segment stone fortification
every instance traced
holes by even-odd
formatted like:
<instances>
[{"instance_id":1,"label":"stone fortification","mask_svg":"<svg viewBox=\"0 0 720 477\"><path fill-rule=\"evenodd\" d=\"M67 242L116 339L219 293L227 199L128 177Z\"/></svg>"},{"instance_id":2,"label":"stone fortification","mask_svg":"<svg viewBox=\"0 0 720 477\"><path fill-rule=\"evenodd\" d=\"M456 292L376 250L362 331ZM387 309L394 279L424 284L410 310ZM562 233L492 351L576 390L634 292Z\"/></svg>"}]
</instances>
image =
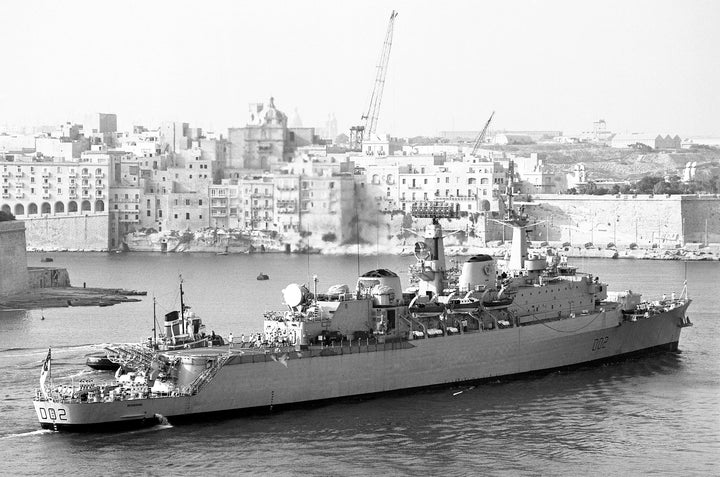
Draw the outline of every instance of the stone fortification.
<instances>
[{"instance_id":1,"label":"stone fortification","mask_svg":"<svg viewBox=\"0 0 720 477\"><path fill-rule=\"evenodd\" d=\"M634 243L641 247L672 247L689 243L720 243L720 198L713 196L687 196L631 195L609 196L577 195L535 195L531 201L524 204L526 212L535 218L545 222L535 228L533 239L566 242L581 244L589 242L599 246L605 246L609 243L625 246Z\"/></svg>"},{"instance_id":2,"label":"stone fortification","mask_svg":"<svg viewBox=\"0 0 720 477\"><path fill-rule=\"evenodd\" d=\"M8 295L26 290L28 286L28 276L26 250L25 229L25 223L21 221L6 221L0 223L0 295Z\"/></svg>"},{"instance_id":3,"label":"stone fortification","mask_svg":"<svg viewBox=\"0 0 720 477\"><path fill-rule=\"evenodd\" d=\"M71 285L68 271L63 268L41 267L28 267L28 287L31 289L40 288L63 287L70 287Z\"/></svg>"},{"instance_id":4,"label":"stone fortification","mask_svg":"<svg viewBox=\"0 0 720 477\"><path fill-rule=\"evenodd\" d=\"M101 214L89 213L84 215L61 217L63 216L51 216L26 219L27 250L36 250L51 251L55 250L86 251L108 251L109 222L107 213Z\"/></svg>"}]
</instances>

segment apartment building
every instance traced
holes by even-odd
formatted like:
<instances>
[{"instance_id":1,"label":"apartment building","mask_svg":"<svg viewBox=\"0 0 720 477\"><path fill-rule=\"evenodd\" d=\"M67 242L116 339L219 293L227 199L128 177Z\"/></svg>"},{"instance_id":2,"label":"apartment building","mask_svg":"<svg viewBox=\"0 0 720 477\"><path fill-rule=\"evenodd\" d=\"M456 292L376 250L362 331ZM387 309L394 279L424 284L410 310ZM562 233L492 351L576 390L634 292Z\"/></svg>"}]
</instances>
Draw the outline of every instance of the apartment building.
<instances>
[{"instance_id":1,"label":"apartment building","mask_svg":"<svg viewBox=\"0 0 720 477\"><path fill-rule=\"evenodd\" d=\"M10 212L22 220L40 216L58 216L96 212L106 212L108 195L108 162L84 160L73 162L58 160L47 160L41 161L31 156L7 155L0 165L0 173L2 177L2 210Z\"/></svg>"}]
</instances>

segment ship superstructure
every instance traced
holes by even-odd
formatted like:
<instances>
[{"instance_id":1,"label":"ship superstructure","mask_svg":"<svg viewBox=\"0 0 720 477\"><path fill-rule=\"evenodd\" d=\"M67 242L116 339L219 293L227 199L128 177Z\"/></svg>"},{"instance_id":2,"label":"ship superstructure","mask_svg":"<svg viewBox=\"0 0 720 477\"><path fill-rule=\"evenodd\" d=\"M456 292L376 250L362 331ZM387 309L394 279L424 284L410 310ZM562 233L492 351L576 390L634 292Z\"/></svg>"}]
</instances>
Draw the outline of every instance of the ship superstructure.
<instances>
[{"instance_id":1,"label":"ship superstructure","mask_svg":"<svg viewBox=\"0 0 720 477\"><path fill-rule=\"evenodd\" d=\"M309 284L289 284L282 292L286 310L266 313L262 331L239 345L175 350L142 350L136 357L134 371L103 384L85 383L82 388L43 385L33 401L41 426L58 430L131 425L153 422L163 417L171 421L228 411L261 410L316 401L481 380L540 371L605 360L652 349L677 349L681 329L689 324L684 315L690 302L685 291L677 298L648 302L632 291L611 294L597 276L579 273L556 257L542 258L529 256L523 236L528 221L515 215L505 222L514 232L510 258L500 263L488 255L476 255L465 261L459 274L451 274L446 266L441 220L454 219L458 213L456 206L424 201L413 206L413 215L430 221L415 248L416 262L411 269L418 286L404 291L398 274L382 268L359 275L354 290L345 284L336 285L323 292L317 289L318 278Z\"/></svg>"}]
</instances>

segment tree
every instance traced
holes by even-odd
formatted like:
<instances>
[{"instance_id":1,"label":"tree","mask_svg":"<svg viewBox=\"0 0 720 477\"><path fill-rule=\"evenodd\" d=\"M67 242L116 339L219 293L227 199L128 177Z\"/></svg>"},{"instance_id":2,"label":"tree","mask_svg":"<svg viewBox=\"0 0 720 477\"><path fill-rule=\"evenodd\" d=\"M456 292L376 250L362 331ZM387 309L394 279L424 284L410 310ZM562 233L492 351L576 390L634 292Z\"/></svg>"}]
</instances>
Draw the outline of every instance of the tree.
<instances>
[{"instance_id":1,"label":"tree","mask_svg":"<svg viewBox=\"0 0 720 477\"><path fill-rule=\"evenodd\" d=\"M663 181L658 181L653 187L652 192L655 194L667 194L670 186L667 182Z\"/></svg>"},{"instance_id":2,"label":"tree","mask_svg":"<svg viewBox=\"0 0 720 477\"><path fill-rule=\"evenodd\" d=\"M661 177L653 176L645 176L639 180L636 184L636 188L639 193L653 193L655 185L660 182L664 182Z\"/></svg>"},{"instance_id":3,"label":"tree","mask_svg":"<svg viewBox=\"0 0 720 477\"><path fill-rule=\"evenodd\" d=\"M335 242L337 238L336 234L332 232L328 232L324 234L321 237L323 241L328 242Z\"/></svg>"},{"instance_id":4,"label":"tree","mask_svg":"<svg viewBox=\"0 0 720 477\"><path fill-rule=\"evenodd\" d=\"M0 211L0 222L6 221L10 221L15 220L15 216L13 214L2 211Z\"/></svg>"}]
</instances>

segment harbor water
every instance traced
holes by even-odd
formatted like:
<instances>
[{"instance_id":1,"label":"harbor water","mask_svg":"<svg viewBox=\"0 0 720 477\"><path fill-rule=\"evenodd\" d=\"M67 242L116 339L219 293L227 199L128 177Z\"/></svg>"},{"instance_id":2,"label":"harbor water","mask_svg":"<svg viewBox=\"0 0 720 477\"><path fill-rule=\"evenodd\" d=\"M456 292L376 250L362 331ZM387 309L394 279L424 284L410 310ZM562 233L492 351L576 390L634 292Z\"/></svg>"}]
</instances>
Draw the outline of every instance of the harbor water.
<instances>
[{"instance_id":1,"label":"harbor water","mask_svg":"<svg viewBox=\"0 0 720 477\"><path fill-rule=\"evenodd\" d=\"M281 290L290 283L306 283L312 291L314 273L320 293L336 283L353 286L358 272L383 267L398 272L405 287L411 257L331 257L316 255L257 254L253 255L56 253L52 265L68 269L73 285L144 290L149 294L142 301L106 307L74 307L27 311L0 310L0 454L2 475L110 475L223 475L249 473L257 475L605 475L720 475L720 306L720 262L575 259L570 264L601 277L615 292L630 289L651 300L680 293L686 278L692 303L688 314L695 326L683 329L678 353L666 352L613 363L508 380L365 399L353 399L309 408L178 425L165 424L142 430L108 434L71 434L40 430L32 404L43 358L52 345L54 380L100 380L111 375L85 367L86 355L102 349L97 343L140 342L152 336L154 295L159 323L164 313L179 308L178 276L184 280L185 300L203 320L209 333L238 336L261 330L264 311L283 310ZM39 254L29 254L29 266L41 266ZM268 274L269 280L257 280L258 273ZM450 348L446 359L454 360Z\"/></svg>"}]
</instances>

